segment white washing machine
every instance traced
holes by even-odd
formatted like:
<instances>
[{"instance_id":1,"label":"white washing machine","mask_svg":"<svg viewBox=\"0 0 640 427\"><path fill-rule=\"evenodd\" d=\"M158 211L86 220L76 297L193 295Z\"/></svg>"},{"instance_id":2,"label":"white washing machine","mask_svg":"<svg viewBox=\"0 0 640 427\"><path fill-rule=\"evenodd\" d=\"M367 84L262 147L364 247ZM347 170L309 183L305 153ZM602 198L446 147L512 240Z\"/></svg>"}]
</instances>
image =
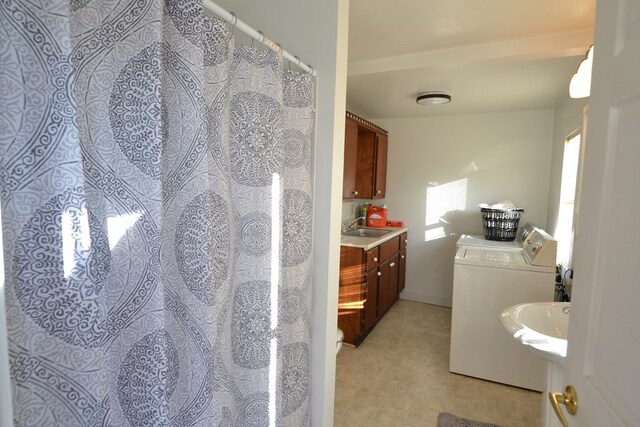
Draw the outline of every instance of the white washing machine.
<instances>
[{"instance_id":1,"label":"white washing machine","mask_svg":"<svg viewBox=\"0 0 640 427\"><path fill-rule=\"evenodd\" d=\"M450 363L450 371L470 376L542 392L545 386L546 370L544 359L537 357L508 335L500 321L500 314L507 306L527 302L554 301L555 261L556 243L543 230L536 229L526 241L523 249L491 248L476 246L460 246L457 251L454 266Z\"/></svg>"}]
</instances>

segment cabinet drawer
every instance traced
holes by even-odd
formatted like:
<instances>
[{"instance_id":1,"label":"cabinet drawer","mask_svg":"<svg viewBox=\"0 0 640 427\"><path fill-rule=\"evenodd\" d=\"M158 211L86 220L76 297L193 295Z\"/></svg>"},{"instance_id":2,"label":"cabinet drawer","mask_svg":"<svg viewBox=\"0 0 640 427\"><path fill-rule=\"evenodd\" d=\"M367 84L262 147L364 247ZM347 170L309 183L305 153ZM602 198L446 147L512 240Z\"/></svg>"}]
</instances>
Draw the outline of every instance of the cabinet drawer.
<instances>
[{"instance_id":1,"label":"cabinet drawer","mask_svg":"<svg viewBox=\"0 0 640 427\"><path fill-rule=\"evenodd\" d=\"M399 249L399 241L401 240L397 237L387 242L386 242L379 246L380 250L380 263L384 263L387 260L396 255Z\"/></svg>"},{"instance_id":2,"label":"cabinet drawer","mask_svg":"<svg viewBox=\"0 0 640 427\"><path fill-rule=\"evenodd\" d=\"M369 272L374 269L379 265L380 258L379 253L379 247L375 247L365 253L366 261L366 271Z\"/></svg>"}]
</instances>

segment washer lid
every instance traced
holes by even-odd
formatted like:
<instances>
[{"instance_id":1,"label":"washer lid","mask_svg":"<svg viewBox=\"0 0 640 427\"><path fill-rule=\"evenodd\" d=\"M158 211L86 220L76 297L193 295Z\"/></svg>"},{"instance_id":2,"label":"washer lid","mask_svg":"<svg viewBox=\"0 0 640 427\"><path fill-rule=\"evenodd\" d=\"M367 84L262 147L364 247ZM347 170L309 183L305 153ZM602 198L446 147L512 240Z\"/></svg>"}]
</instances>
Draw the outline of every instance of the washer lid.
<instances>
[{"instance_id":1,"label":"washer lid","mask_svg":"<svg viewBox=\"0 0 640 427\"><path fill-rule=\"evenodd\" d=\"M457 246L475 246L491 248L521 249L522 249L522 241L518 240L510 241L494 241L485 239L485 237L480 235L474 235L462 234L457 242Z\"/></svg>"},{"instance_id":2,"label":"washer lid","mask_svg":"<svg viewBox=\"0 0 640 427\"><path fill-rule=\"evenodd\" d=\"M515 249L510 250L502 249L475 247L465 247L461 259L475 264L476 262L500 265L522 265L526 266L527 262L523 256L522 251Z\"/></svg>"},{"instance_id":3,"label":"washer lid","mask_svg":"<svg viewBox=\"0 0 640 427\"><path fill-rule=\"evenodd\" d=\"M477 247L460 246L456 254L455 263L461 265L471 265L487 267L513 269L531 271L538 271L550 273L554 273L555 269L552 267L537 266L529 264L523 255L522 250L516 249L509 250L505 249L497 249Z\"/></svg>"}]
</instances>

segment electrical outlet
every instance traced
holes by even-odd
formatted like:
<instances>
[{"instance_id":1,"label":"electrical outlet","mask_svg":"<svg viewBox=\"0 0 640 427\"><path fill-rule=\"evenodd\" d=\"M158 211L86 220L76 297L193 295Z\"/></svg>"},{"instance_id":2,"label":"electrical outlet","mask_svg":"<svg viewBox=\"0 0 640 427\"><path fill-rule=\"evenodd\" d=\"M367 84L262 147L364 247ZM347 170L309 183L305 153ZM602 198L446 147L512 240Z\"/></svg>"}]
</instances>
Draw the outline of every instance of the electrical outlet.
<instances>
[{"instance_id":1,"label":"electrical outlet","mask_svg":"<svg viewBox=\"0 0 640 427\"><path fill-rule=\"evenodd\" d=\"M350 203L350 213L351 217L355 217L355 203Z\"/></svg>"}]
</instances>

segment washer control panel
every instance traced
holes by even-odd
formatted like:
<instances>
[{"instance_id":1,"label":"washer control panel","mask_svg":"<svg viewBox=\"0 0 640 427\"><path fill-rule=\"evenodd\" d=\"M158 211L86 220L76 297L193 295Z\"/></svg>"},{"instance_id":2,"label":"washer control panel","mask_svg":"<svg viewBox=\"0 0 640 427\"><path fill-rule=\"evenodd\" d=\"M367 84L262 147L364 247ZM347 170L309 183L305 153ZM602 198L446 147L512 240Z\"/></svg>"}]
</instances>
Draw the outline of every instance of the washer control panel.
<instances>
[{"instance_id":1,"label":"washer control panel","mask_svg":"<svg viewBox=\"0 0 640 427\"><path fill-rule=\"evenodd\" d=\"M554 266L556 262L557 242L547 233L543 230L535 227L529 234L524 242L523 251L525 258L531 265L546 266Z\"/></svg>"}]
</instances>

